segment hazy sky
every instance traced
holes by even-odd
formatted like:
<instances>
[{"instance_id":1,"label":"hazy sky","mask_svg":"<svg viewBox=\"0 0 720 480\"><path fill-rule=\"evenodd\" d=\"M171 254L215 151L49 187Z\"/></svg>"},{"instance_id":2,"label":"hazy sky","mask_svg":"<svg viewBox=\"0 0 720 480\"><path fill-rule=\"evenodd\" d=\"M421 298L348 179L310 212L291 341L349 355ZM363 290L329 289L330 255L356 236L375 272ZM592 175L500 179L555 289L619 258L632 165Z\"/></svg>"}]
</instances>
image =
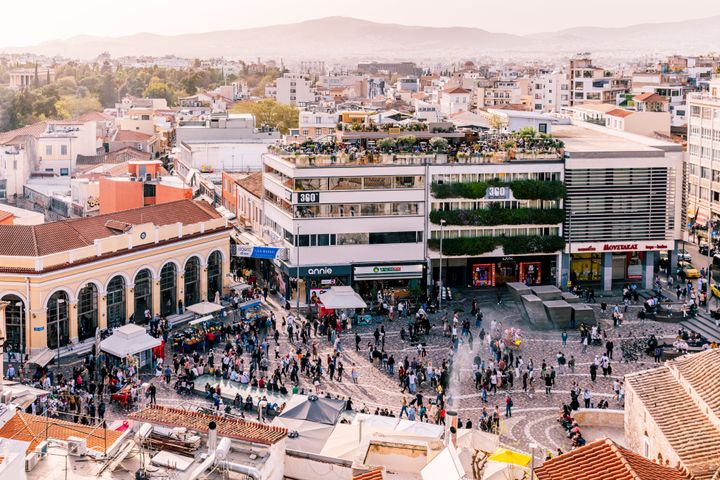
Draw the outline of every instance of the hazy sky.
<instances>
[{"instance_id":1,"label":"hazy sky","mask_svg":"<svg viewBox=\"0 0 720 480\"><path fill-rule=\"evenodd\" d=\"M4 18L0 32L0 46L25 46L56 38L65 38L81 34L108 36L118 36L142 32L173 34L253 27L292 22L334 15L347 16L382 22L432 26L465 26L482 28L490 31L523 34L588 25L610 27L642 23L674 21L720 15L720 0L692 0L686 3L669 0L522 0L499 1L495 0L365 0L358 1L340 0L124 0L114 1L92 0L0 0L0 17Z\"/></svg>"}]
</instances>

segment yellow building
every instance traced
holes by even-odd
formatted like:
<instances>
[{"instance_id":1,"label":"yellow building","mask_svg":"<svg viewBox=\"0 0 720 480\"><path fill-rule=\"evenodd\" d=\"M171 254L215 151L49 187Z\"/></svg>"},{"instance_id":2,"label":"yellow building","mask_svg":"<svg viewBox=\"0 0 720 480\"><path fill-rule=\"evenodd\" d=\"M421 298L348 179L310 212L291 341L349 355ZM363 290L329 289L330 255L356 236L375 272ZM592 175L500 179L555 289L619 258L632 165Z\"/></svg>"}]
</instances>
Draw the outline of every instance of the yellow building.
<instances>
[{"instance_id":1,"label":"yellow building","mask_svg":"<svg viewBox=\"0 0 720 480\"><path fill-rule=\"evenodd\" d=\"M31 355L93 338L97 327L121 326L134 314L136 321L141 321L146 311L170 317L178 312L179 302L186 306L208 299L212 301L229 279L229 238L231 230L226 219L204 201L182 200L93 217L67 220L32 226L0 225L0 301L6 301L6 327L9 346L14 351Z\"/></svg>"}]
</instances>

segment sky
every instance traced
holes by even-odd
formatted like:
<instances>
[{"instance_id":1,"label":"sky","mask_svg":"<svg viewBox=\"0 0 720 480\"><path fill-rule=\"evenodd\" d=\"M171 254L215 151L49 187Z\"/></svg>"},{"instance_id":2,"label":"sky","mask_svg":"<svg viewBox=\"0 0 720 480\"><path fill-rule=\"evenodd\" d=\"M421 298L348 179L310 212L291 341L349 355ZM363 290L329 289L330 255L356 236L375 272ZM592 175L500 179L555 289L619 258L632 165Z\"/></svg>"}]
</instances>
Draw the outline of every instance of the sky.
<instances>
[{"instance_id":1,"label":"sky","mask_svg":"<svg viewBox=\"0 0 720 480\"><path fill-rule=\"evenodd\" d=\"M443 27L454 26L476 27L495 32L519 34L545 32L581 26L621 27L634 24L676 21L720 15L720 2L716 0L691 0L686 8L675 0L603 0L590 7L591 0L512 0L505 2L494 0L370 0L355 1L341 0L125 0L114 1L92 0L0 0L0 17L4 18L0 32L0 46L29 46L48 40L85 34L112 37L144 32L169 35L255 27L300 21L329 16L346 16L381 22Z\"/></svg>"}]
</instances>

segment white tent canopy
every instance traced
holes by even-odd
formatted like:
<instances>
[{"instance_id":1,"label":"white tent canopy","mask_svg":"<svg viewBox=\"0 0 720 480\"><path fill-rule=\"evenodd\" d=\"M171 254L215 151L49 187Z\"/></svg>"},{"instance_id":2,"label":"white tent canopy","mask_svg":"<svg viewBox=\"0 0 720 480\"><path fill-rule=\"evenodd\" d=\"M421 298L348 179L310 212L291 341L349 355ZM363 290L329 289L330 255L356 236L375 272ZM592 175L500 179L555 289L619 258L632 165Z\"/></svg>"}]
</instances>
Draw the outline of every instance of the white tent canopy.
<instances>
[{"instance_id":1,"label":"white tent canopy","mask_svg":"<svg viewBox=\"0 0 720 480\"><path fill-rule=\"evenodd\" d=\"M349 286L334 286L319 295L320 300L327 309L343 309L366 308L367 305L363 299Z\"/></svg>"},{"instance_id":2,"label":"white tent canopy","mask_svg":"<svg viewBox=\"0 0 720 480\"><path fill-rule=\"evenodd\" d=\"M186 307L188 311L201 315L206 315L214 313L223 309L221 305L211 302L206 301Z\"/></svg>"},{"instance_id":3,"label":"white tent canopy","mask_svg":"<svg viewBox=\"0 0 720 480\"><path fill-rule=\"evenodd\" d=\"M101 350L117 357L122 358L149 350L158 346L162 343L160 339L155 338L146 333L145 328L134 324L128 324L114 330L112 335L100 343Z\"/></svg>"}]
</instances>

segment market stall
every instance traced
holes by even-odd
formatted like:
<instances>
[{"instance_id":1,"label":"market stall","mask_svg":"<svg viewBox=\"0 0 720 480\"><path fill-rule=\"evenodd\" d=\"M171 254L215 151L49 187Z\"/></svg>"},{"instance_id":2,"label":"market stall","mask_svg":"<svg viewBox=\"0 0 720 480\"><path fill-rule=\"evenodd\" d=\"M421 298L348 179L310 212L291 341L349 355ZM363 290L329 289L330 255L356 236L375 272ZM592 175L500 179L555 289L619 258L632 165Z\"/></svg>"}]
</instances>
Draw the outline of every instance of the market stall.
<instances>
[{"instance_id":1,"label":"market stall","mask_svg":"<svg viewBox=\"0 0 720 480\"><path fill-rule=\"evenodd\" d=\"M172 335L171 345L174 351L181 351L186 353L190 353L194 351L204 351L208 348L213 346L218 339L222 338L223 322L211 315L208 315L191 321L187 327L181 330L175 331Z\"/></svg>"},{"instance_id":2,"label":"market stall","mask_svg":"<svg viewBox=\"0 0 720 480\"><path fill-rule=\"evenodd\" d=\"M367 305L360 295L353 290L350 286L335 286L319 294L319 301L324 310L349 310L353 312L358 309L365 309Z\"/></svg>"},{"instance_id":3,"label":"market stall","mask_svg":"<svg viewBox=\"0 0 720 480\"><path fill-rule=\"evenodd\" d=\"M270 312L266 305L259 299L255 300L252 300L239 304L237 309L238 320L245 322L256 322L259 327L270 317Z\"/></svg>"},{"instance_id":4,"label":"market stall","mask_svg":"<svg viewBox=\"0 0 720 480\"><path fill-rule=\"evenodd\" d=\"M147 334L145 328L141 326L133 324L127 324L114 330L111 336L100 342L100 350L108 355L110 365L119 365L127 362L130 357L136 359L136 365L139 370L150 370L153 368L152 359L152 353L153 349L161 345L162 340L151 336Z\"/></svg>"}]
</instances>

